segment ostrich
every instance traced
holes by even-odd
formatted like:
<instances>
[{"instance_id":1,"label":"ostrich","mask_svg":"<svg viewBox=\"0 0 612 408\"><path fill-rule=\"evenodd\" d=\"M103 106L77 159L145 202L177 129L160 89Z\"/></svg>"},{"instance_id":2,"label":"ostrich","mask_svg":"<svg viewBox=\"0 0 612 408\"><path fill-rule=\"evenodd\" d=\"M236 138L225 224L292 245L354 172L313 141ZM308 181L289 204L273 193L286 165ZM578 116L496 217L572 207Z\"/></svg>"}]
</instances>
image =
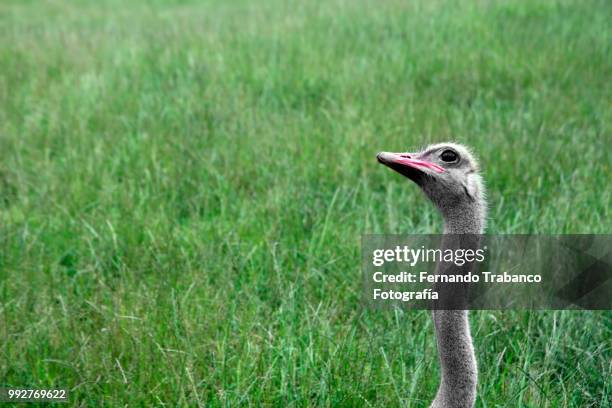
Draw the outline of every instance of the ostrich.
<instances>
[{"instance_id":1,"label":"ostrich","mask_svg":"<svg viewBox=\"0 0 612 408\"><path fill-rule=\"evenodd\" d=\"M444 233L443 246L448 243L447 237L463 234L482 234L485 226L486 212L485 191L476 160L465 146L453 143L444 143L429 146L419 153L396 153L382 152L377 155L378 161L415 182L439 210L444 220ZM441 379L437 394L431 406L433 408L466 408L473 407L476 397L477 375L477 365L470 330L467 310L433 310L432 314L441 368ZM440 264L436 273L441 273Z\"/></svg>"}]
</instances>

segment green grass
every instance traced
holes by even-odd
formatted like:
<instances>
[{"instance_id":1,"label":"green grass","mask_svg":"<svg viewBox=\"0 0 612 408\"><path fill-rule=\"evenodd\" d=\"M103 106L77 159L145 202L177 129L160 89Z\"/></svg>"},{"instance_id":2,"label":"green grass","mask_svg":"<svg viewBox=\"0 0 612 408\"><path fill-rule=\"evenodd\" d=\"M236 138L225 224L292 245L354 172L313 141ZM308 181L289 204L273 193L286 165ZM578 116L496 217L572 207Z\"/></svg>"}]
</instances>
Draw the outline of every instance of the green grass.
<instances>
[{"instance_id":1,"label":"green grass","mask_svg":"<svg viewBox=\"0 0 612 408\"><path fill-rule=\"evenodd\" d=\"M398 313L363 310L360 304L359 244L361 233L439 233L441 219L413 185L374 161L378 150L404 150L435 141L456 140L471 145L481 158L490 198L489 233L612 233L611 144L612 7L608 1L290 1L228 2L12 1L0 3L0 384L16 386L69 386L71 406L427 406L437 389L438 369L432 326L427 312ZM608 312L481 312L470 314L480 371L478 407L603 407L611 401L612 315Z\"/></svg>"}]
</instances>

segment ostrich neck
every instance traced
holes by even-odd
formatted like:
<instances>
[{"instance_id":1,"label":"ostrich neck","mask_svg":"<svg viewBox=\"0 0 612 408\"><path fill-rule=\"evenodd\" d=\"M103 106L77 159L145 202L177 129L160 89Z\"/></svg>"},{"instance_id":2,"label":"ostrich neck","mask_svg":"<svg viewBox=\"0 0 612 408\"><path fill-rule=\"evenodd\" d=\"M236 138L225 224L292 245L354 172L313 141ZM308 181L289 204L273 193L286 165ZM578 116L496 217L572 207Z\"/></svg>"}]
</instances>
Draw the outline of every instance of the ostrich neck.
<instances>
[{"instance_id":1,"label":"ostrich neck","mask_svg":"<svg viewBox=\"0 0 612 408\"><path fill-rule=\"evenodd\" d=\"M476 202L471 202L459 204L447 207L438 207L442 214L444 221L444 234L482 234L484 229L485 219L485 203L481 200Z\"/></svg>"},{"instance_id":2,"label":"ostrich neck","mask_svg":"<svg viewBox=\"0 0 612 408\"><path fill-rule=\"evenodd\" d=\"M470 332L467 310L433 310L433 318L441 370L441 382L435 399L432 404L432 408L469 408L474 406L476 396L477 374L477 365ZM457 205L447 208L440 208L444 219L444 234L482 234L484 227L484 202L471 202L464 205ZM445 237L442 244L442 249L448 248L453 238ZM457 274L462 271L452 271Z\"/></svg>"}]
</instances>

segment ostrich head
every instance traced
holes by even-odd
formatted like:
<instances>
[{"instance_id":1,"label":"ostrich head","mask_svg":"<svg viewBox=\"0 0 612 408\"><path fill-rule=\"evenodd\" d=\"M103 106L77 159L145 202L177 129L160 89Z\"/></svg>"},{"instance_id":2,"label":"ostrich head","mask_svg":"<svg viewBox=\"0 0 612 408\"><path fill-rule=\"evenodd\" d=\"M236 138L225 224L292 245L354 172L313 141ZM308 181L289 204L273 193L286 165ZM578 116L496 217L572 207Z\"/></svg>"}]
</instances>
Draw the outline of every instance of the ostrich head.
<instances>
[{"instance_id":1,"label":"ostrich head","mask_svg":"<svg viewBox=\"0 0 612 408\"><path fill-rule=\"evenodd\" d=\"M466 146L454 143L441 143L428 146L424 150L413 153L398 153L382 152L377 155L378 161L408 178L417 184L425 194L439 209L446 220L466 225L469 221L479 220L479 229L483 229L486 209L484 196L485 192L477 161Z\"/></svg>"}]
</instances>

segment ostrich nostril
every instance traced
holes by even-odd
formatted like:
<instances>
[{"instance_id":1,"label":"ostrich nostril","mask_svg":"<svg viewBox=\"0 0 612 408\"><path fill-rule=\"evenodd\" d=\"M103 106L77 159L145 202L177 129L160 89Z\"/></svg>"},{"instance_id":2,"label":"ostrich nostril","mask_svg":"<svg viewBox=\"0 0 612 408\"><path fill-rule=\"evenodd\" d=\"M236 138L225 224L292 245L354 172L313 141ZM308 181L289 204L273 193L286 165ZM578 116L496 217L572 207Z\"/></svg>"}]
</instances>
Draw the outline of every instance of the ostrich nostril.
<instances>
[{"instance_id":1,"label":"ostrich nostril","mask_svg":"<svg viewBox=\"0 0 612 408\"><path fill-rule=\"evenodd\" d=\"M411 155L409 154L400 154L400 157L405 158L409 158L407 159L411 158Z\"/></svg>"}]
</instances>

